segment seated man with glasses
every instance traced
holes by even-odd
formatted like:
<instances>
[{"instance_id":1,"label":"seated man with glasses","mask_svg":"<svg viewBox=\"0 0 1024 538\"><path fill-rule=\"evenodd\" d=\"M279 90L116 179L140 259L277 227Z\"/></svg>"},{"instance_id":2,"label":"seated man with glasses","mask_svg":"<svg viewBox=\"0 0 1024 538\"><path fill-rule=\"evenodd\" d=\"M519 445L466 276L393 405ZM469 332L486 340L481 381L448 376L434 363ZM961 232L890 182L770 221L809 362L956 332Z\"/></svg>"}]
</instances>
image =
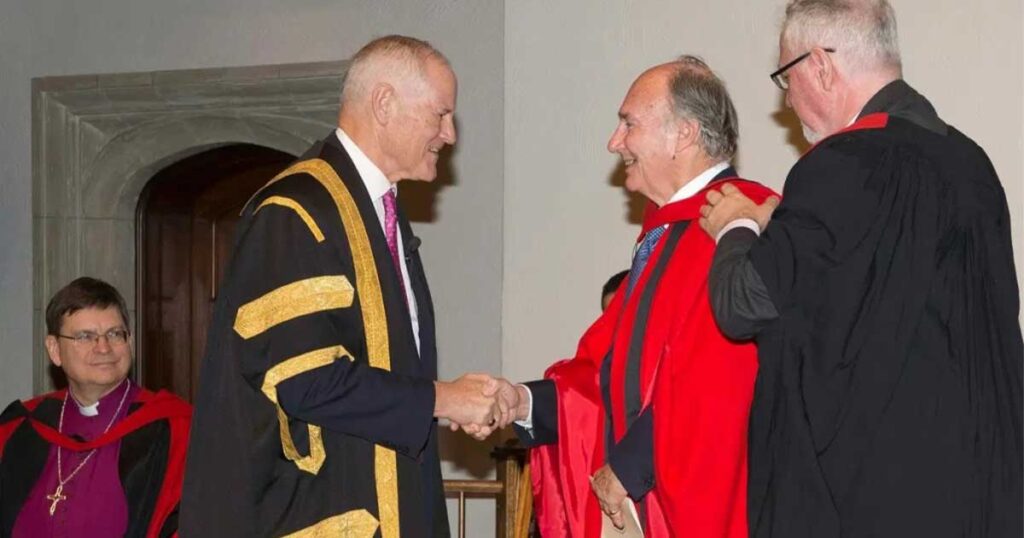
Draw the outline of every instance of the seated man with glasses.
<instances>
[{"instance_id":1,"label":"seated man with glasses","mask_svg":"<svg viewBox=\"0 0 1024 538\"><path fill-rule=\"evenodd\" d=\"M186 402L166 392L152 393L138 386L128 378L134 355L125 300L113 286L96 279L84 277L75 280L56 293L46 308L47 335L45 344L51 362L65 373L69 387L25 402L15 400L0 416L0 536L16 538L68 537L88 536L94 538L171 536L177 529L177 507L180 495L191 408Z\"/></svg>"}]
</instances>

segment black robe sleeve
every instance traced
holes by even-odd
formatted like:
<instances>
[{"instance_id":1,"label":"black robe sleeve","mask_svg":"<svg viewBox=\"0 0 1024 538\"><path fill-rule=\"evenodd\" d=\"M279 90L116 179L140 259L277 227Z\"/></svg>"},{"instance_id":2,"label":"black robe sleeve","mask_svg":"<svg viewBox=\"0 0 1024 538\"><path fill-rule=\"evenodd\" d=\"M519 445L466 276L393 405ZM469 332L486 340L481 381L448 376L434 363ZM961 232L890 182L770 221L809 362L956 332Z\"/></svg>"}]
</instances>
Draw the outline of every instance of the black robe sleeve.
<instances>
[{"instance_id":1,"label":"black robe sleeve","mask_svg":"<svg viewBox=\"0 0 1024 538\"><path fill-rule=\"evenodd\" d=\"M514 431L524 446L531 447L556 443L558 439L558 420L557 393L555 382L551 380L538 380L525 383L526 387L530 391L532 399L532 429L527 429L515 424L513 425Z\"/></svg>"},{"instance_id":2,"label":"black robe sleeve","mask_svg":"<svg viewBox=\"0 0 1024 538\"><path fill-rule=\"evenodd\" d=\"M721 238L716 248L708 280L709 296L716 321L721 331L728 337L739 340L749 339L755 336L767 324L778 317L778 312L770 298L764 284L748 256L748 252L757 239L757 235L750 229L741 227L732 229Z\"/></svg>"},{"instance_id":3,"label":"black robe sleeve","mask_svg":"<svg viewBox=\"0 0 1024 538\"><path fill-rule=\"evenodd\" d=\"M611 448L607 458L608 464L631 498L640 501L655 485L653 435L654 413L652 407L647 407L636 419L626 432L621 440Z\"/></svg>"},{"instance_id":4,"label":"black robe sleeve","mask_svg":"<svg viewBox=\"0 0 1024 538\"><path fill-rule=\"evenodd\" d=\"M798 162L787 179L783 200L763 234L750 248L749 257L780 316L759 335L759 372L750 426L750 507L752 536L820 537L846 535L1019 536L1021 531L1021 340L1018 322L1018 291L1014 274L1005 196L984 152L960 133L932 133L891 117L886 128L851 132L826 139Z\"/></svg>"}]
</instances>

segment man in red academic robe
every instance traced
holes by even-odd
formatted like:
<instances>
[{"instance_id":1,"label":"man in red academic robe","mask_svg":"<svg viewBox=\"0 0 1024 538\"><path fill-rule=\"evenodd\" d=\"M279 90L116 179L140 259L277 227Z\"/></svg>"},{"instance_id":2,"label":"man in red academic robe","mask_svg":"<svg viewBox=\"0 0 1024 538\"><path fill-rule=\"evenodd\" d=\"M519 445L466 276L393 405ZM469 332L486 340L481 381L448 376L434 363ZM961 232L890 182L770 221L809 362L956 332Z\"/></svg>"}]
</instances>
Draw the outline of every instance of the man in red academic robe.
<instances>
[{"instance_id":1,"label":"man in red academic robe","mask_svg":"<svg viewBox=\"0 0 1024 538\"><path fill-rule=\"evenodd\" d=\"M697 58L687 56L644 72L633 84L619 111L620 121L607 147L625 161L627 189L641 193L651 201L630 272L606 311L583 335L575 357L552 365L543 380L501 389L515 408L516 430L521 440L534 448L531 457L538 524L544 537L600 537L603 511L619 527L632 510L624 499L631 498L646 536L746 538L746 426L757 364L754 346L729 342L716 328L707 298L706 281L715 243L695 223L707 187L727 179L756 199L764 200L771 191L757 184L738 179L729 162L736 150L737 124L735 111L723 83Z\"/></svg>"},{"instance_id":2,"label":"man in red academic robe","mask_svg":"<svg viewBox=\"0 0 1024 538\"><path fill-rule=\"evenodd\" d=\"M15 401L0 415L0 538L47 538L87 536L91 538L156 538L176 535L178 502L180 497L191 408L186 402L166 392L152 393L132 383L127 377L133 359L126 304L115 288L100 280L84 277L72 282L52 297L46 312L48 334L46 344L50 359L67 377L68 389L50 393L25 402Z\"/></svg>"}]
</instances>

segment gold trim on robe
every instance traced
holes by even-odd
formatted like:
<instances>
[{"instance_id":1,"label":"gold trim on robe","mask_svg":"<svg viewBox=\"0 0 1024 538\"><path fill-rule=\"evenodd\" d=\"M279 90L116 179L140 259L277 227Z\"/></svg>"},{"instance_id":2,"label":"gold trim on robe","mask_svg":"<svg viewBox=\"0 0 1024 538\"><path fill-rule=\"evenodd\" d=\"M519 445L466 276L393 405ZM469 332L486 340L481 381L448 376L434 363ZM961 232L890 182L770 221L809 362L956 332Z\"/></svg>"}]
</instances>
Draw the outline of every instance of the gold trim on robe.
<instances>
[{"instance_id":1,"label":"gold trim on robe","mask_svg":"<svg viewBox=\"0 0 1024 538\"><path fill-rule=\"evenodd\" d=\"M386 315L380 283L368 235L354 199L348 189L335 170L323 159L310 159L296 163L268 182L268 186L282 178L295 174L307 174L319 181L330 194L335 203L344 226L346 237L352 253L356 284L356 290L359 295L369 364L374 367L390 371L391 367ZM397 462L394 450L375 444L375 476L378 505L378 516L382 538L400 538Z\"/></svg>"},{"instance_id":2,"label":"gold trim on robe","mask_svg":"<svg viewBox=\"0 0 1024 538\"><path fill-rule=\"evenodd\" d=\"M301 457L291 436L287 415L279 404L277 394L277 385L281 382L308 371L331 364L336 359L350 355L343 346L337 345L309 352L278 363L265 374L261 391L277 406L281 442L284 455L289 460L294 462L299 469L314 475L318 473L326 458L326 453L322 438L321 427L308 423L309 455Z\"/></svg>"},{"instance_id":3,"label":"gold trim on robe","mask_svg":"<svg viewBox=\"0 0 1024 538\"><path fill-rule=\"evenodd\" d=\"M280 287L240 307L237 312L234 329L242 338L247 339L254 337L279 324L304 315L327 310L350 307L353 301L353 287L344 275L330 275L301 280Z\"/></svg>"},{"instance_id":4,"label":"gold trim on robe","mask_svg":"<svg viewBox=\"0 0 1024 538\"><path fill-rule=\"evenodd\" d=\"M365 508L330 517L302 530L284 536L280 538L333 538L337 537L352 538L372 538L380 524Z\"/></svg>"},{"instance_id":5,"label":"gold trim on robe","mask_svg":"<svg viewBox=\"0 0 1024 538\"><path fill-rule=\"evenodd\" d=\"M267 205L276 205L286 207L291 209L297 213L307 226L318 243L324 242L325 238L321 230L315 221L302 205L294 199L282 196L269 196L254 210L254 214Z\"/></svg>"}]
</instances>

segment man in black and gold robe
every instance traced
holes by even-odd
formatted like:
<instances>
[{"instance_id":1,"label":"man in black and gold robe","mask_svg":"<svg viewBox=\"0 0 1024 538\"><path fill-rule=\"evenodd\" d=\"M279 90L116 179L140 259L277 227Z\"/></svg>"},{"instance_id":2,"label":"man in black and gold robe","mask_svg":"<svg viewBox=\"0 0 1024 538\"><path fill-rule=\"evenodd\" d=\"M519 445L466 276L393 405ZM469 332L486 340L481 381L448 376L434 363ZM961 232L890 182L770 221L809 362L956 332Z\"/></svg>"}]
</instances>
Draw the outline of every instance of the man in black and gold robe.
<instances>
[{"instance_id":1,"label":"man in black and gold robe","mask_svg":"<svg viewBox=\"0 0 1024 538\"><path fill-rule=\"evenodd\" d=\"M450 383L438 382L433 310L416 238L397 206L395 184L402 179L433 180L440 148L454 142L455 77L446 59L425 41L391 35L369 43L353 59L343 90L338 129L260 190L246 206L237 234L233 261L222 286L202 367L182 502L181 535L191 538L338 536L393 538L449 535L438 456L435 416L460 424L488 424L500 418L493 397L494 381L482 375L468 375Z\"/></svg>"}]
</instances>

